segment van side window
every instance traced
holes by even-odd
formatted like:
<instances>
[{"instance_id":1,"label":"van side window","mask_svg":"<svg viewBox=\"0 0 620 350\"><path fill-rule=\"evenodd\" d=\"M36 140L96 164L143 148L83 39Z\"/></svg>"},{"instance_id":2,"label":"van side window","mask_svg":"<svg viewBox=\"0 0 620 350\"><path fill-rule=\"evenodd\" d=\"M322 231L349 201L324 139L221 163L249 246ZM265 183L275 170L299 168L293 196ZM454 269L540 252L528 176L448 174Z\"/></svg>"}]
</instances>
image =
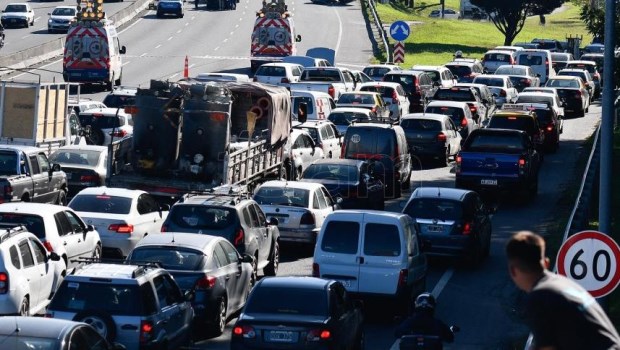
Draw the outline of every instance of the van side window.
<instances>
[{"instance_id":1,"label":"van side window","mask_svg":"<svg viewBox=\"0 0 620 350\"><path fill-rule=\"evenodd\" d=\"M399 230L396 225L386 224L369 223L365 225L364 238L364 254L371 256L399 256L401 253L401 244Z\"/></svg>"},{"instance_id":2,"label":"van side window","mask_svg":"<svg viewBox=\"0 0 620 350\"><path fill-rule=\"evenodd\" d=\"M329 221L326 226L323 234L323 238L321 244L321 248L324 252L328 252L348 254L357 254L359 243L359 230L360 226L358 222L344 221Z\"/></svg>"}]
</instances>

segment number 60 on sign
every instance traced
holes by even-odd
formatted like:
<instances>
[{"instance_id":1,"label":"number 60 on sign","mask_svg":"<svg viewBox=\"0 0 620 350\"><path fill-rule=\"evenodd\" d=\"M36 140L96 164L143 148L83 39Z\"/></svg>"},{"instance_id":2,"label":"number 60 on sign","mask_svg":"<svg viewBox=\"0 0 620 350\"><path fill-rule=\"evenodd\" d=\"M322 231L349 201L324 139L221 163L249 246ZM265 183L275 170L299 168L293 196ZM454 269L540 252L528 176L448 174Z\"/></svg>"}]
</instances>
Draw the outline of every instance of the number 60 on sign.
<instances>
[{"instance_id":1,"label":"number 60 on sign","mask_svg":"<svg viewBox=\"0 0 620 350\"><path fill-rule=\"evenodd\" d=\"M582 231L568 238L563 244L558 252L557 261L557 269L559 274L569 277L587 290L593 297L600 298L612 292L620 282L620 270L617 265L620 260L620 248L614 240L605 234L595 231Z\"/></svg>"}]
</instances>

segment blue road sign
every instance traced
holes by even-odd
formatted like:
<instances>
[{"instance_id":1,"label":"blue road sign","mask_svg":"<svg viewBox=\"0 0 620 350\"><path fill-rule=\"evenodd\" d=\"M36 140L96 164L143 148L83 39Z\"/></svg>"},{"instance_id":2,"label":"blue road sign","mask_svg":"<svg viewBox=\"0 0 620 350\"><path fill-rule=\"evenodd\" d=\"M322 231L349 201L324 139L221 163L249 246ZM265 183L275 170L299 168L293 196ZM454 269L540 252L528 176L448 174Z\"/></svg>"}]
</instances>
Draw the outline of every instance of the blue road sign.
<instances>
[{"instance_id":1,"label":"blue road sign","mask_svg":"<svg viewBox=\"0 0 620 350\"><path fill-rule=\"evenodd\" d=\"M403 41L409 36L410 32L410 28L408 24L406 22L402 21L397 21L391 24L389 31L392 38L397 41Z\"/></svg>"}]
</instances>

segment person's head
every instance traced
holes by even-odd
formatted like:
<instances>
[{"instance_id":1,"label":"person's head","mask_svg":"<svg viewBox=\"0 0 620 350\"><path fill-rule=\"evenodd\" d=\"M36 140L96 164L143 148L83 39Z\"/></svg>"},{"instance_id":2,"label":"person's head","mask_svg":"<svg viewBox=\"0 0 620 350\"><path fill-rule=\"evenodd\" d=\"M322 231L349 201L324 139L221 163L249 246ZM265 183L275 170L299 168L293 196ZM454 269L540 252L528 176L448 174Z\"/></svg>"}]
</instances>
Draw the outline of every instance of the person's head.
<instances>
[{"instance_id":1,"label":"person's head","mask_svg":"<svg viewBox=\"0 0 620 350\"><path fill-rule=\"evenodd\" d=\"M456 51L454 56L456 57L454 58L462 58L463 54L461 50L457 50L459 51Z\"/></svg>"},{"instance_id":2,"label":"person's head","mask_svg":"<svg viewBox=\"0 0 620 350\"><path fill-rule=\"evenodd\" d=\"M506 245L506 253L511 277L517 286L524 291L529 291L540 276L548 266L549 260L545 256L545 241L541 236L529 231L522 231L513 235Z\"/></svg>"},{"instance_id":3,"label":"person's head","mask_svg":"<svg viewBox=\"0 0 620 350\"><path fill-rule=\"evenodd\" d=\"M433 314L436 306L436 301L434 297L431 293L426 292L421 294L415 299L414 306L414 312L423 312L428 313L432 315Z\"/></svg>"}]
</instances>

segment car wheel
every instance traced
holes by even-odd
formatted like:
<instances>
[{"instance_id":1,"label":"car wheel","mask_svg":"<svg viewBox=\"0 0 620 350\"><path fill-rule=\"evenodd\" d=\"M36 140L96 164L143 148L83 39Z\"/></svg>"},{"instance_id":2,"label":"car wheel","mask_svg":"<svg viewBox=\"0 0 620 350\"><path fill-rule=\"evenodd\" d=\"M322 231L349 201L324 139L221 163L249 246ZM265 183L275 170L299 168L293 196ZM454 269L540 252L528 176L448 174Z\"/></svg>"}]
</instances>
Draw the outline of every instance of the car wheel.
<instances>
[{"instance_id":1,"label":"car wheel","mask_svg":"<svg viewBox=\"0 0 620 350\"><path fill-rule=\"evenodd\" d=\"M85 311L78 312L73 319L73 321L83 322L88 324L94 328L100 335L110 342L114 341L116 337L116 326L114 321L112 317L106 312L98 310L83 310Z\"/></svg>"},{"instance_id":2,"label":"car wheel","mask_svg":"<svg viewBox=\"0 0 620 350\"><path fill-rule=\"evenodd\" d=\"M100 259L102 255L102 250L101 245L97 244L93 251L92 255L92 259L95 260L95 261Z\"/></svg>"},{"instance_id":3,"label":"car wheel","mask_svg":"<svg viewBox=\"0 0 620 350\"><path fill-rule=\"evenodd\" d=\"M258 262L257 255L255 255L255 256L252 263L252 271L250 279L250 282L252 287L256 284L258 277Z\"/></svg>"},{"instance_id":4,"label":"car wheel","mask_svg":"<svg viewBox=\"0 0 620 350\"><path fill-rule=\"evenodd\" d=\"M214 321L212 325L211 332L212 335L217 337L223 333L226 325L227 313L227 305L225 297L220 297L218 301L217 310Z\"/></svg>"},{"instance_id":5,"label":"car wheel","mask_svg":"<svg viewBox=\"0 0 620 350\"><path fill-rule=\"evenodd\" d=\"M90 133L89 137L91 144L96 145L103 145L104 141L104 135L102 130L100 129L91 129L91 133Z\"/></svg>"},{"instance_id":6,"label":"car wheel","mask_svg":"<svg viewBox=\"0 0 620 350\"><path fill-rule=\"evenodd\" d=\"M447 147L446 150L444 158L441 162L441 166L443 167L451 165L450 164L450 147Z\"/></svg>"},{"instance_id":7,"label":"car wheel","mask_svg":"<svg viewBox=\"0 0 620 350\"><path fill-rule=\"evenodd\" d=\"M589 107L590 106L586 107L586 110L585 108L584 114L589 112Z\"/></svg>"},{"instance_id":8,"label":"car wheel","mask_svg":"<svg viewBox=\"0 0 620 350\"><path fill-rule=\"evenodd\" d=\"M402 193L401 185L400 181L399 181L394 184L393 194L393 198L396 199L400 198Z\"/></svg>"},{"instance_id":9,"label":"car wheel","mask_svg":"<svg viewBox=\"0 0 620 350\"><path fill-rule=\"evenodd\" d=\"M59 191L57 199L55 204L63 206L66 206L67 204L67 197L66 190L61 188Z\"/></svg>"},{"instance_id":10,"label":"car wheel","mask_svg":"<svg viewBox=\"0 0 620 350\"><path fill-rule=\"evenodd\" d=\"M301 179L301 175L303 171L301 167L301 166L296 169L295 168L294 178L293 176L294 181L300 181Z\"/></svg>"},{"instance_id":11,"label":"car wheel","mask_svg":"<svg viewBox=\"0 0 620 350\"><path fill-rule=\"evenodd\" d=\"M114 80L116 81L114 82L115 86L121 86L122 80L122 69L121 72L118 78L119 79Z\"/></svg>"},{"instance_id":12,"label":"car wheel","mask_svg":"<svg viewBox=\"0 0 620 350\"><path fill-rule=\"evenodd\" d=\"M276 276L278 270L279 264L280 253L279 250L279 244L277 240L276 240L273 245L269 263L264 267L263 271L266 276Z\"/></svg>"},{"instance_id":13,"label":"car wheel","mask_svg":"<svg viewBox=\"0 0 620 350\"><path fill-rule=\"evenodd\" d=\"M19 311L19 315L22 316L30 316L29 301L27 297L24 297L20 305Z\"/></svg>"}]
</instances>

